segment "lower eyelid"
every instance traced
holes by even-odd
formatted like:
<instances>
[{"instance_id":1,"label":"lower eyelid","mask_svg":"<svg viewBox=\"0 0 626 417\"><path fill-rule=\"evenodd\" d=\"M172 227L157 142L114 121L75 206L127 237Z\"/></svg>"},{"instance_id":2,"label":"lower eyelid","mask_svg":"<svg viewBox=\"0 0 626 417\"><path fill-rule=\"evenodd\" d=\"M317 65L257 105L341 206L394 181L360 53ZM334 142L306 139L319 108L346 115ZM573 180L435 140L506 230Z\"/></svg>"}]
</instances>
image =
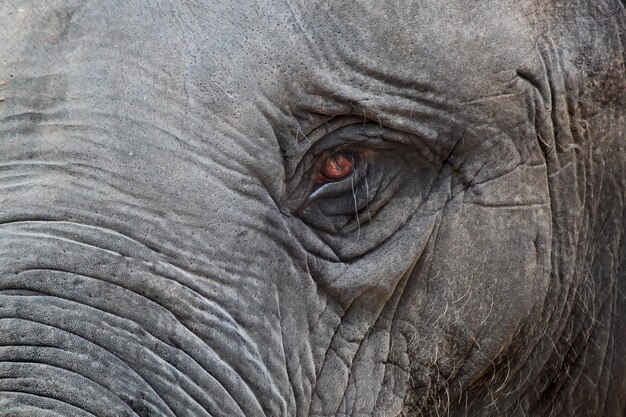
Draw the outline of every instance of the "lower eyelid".
<instances>
[{"instance_id":1,"label":"lower eyelid","mask_svg":"<svg viewBox=\"0 0 626 417\"><path fill-rule=\"evenodd\" d=\"M334 186L339 186L343 187L352 180L352 174L346 178L342 180L338 181L329 182L320 186L309 195L307 201L313 200L327 193L331 190L327 190Z\"/></svg>"}]
</instances>

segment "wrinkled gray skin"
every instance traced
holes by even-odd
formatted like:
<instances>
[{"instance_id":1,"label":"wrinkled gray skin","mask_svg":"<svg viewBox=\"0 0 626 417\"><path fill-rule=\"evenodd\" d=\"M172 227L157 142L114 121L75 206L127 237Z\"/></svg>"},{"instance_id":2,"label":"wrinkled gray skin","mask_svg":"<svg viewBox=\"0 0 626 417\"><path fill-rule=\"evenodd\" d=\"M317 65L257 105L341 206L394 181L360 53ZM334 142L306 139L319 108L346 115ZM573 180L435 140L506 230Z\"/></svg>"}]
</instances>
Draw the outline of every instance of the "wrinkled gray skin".
<instances>
[{"instance_id":1,"label":"wrinkled gray skin","mask_svg":"<svg viewBox=\"0 0 626 417\"><path fill-rule=\"evenodd\" d=\"M626 86L624 60L626 12L617 0L491 0L303 1L1 0L0 9L0 111L0 416L603 416L623 416L626 405ZM317 181L326 157L335 151L353 160L354 173L338 182Z\"/></svg>"}]
</instances>

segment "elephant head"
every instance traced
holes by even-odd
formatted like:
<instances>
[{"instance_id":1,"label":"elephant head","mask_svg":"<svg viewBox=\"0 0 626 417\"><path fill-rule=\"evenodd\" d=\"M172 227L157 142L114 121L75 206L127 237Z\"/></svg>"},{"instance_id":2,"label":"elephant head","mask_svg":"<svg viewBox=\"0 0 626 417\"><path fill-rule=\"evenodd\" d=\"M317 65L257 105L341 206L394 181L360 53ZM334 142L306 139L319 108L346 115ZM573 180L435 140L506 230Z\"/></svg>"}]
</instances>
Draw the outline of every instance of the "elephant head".
<instances>
[{"instance_id":1,"label":"elephant head","mask_svg":"<svg viewBox=\"0 0 626 417\"><path fill-rule=\"evenodd\" d=\"M620 1L404 0L382 1L149 0L1 0L0 5L0 303L0 416L293 416L623 416L626 408L626 80L625 72L626 12Z\"/></svg>"}]
</instances>

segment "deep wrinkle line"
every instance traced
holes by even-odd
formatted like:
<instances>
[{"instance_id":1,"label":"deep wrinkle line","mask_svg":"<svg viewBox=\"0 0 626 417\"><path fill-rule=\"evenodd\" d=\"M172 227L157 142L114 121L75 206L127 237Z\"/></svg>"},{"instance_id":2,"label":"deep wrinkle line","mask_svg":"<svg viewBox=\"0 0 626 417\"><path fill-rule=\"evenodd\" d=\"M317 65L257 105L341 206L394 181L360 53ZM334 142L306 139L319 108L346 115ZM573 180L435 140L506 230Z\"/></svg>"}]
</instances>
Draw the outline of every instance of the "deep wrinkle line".
<instances>
[{"instance_id":1,"label":"deep wrinkle line","mask_svg":"<svg viewBox=\"0 0 626 417\"><path fill-rule=\"evenodd\" d=\"M196 364L210 376L216 382L222 387L237 406L244 416L246 415L223 384L216 378L192 356L183 350L170 344L166 341L158 337L149 331L140 323L129 317L119 316L115 313L104 310L98 307L69 298L65 298L58 295L41 291L45 294L45 297L55 298L65 302L74 303L99 311L105 314L124 321L124 320L136 324L148 334L165 345L169 346L174 349L181 352ZM60 270L38 268L38 269L33 268L22 272L43 270L70 274L93 279L97 281L101 281L103 280L82 274L75 274L71 272ZM201 387L197 385L194 381L188 378L182 371L180 374L185 379L189 380L191 384L196 387L198 391L202 391ZM39 323L73 334L78 335L72 332L48 323ZM191 334L197 337L195 333L181 322L177 320L179 324ZM193 399L198 405L201 408L206 411L203 405L190 395L189 397ZM200 343L210 349L217 359L219 356L205 343ZM144 346L144 348L148 350L156 357L160 357L157 353ZM179 370L176 366L170 362L164 361L170 365L173 368ZM88 342L99 346L98 344L87 339L82 338ZM119 358L123 363L130 367L129 363ZM38 323L37 321L29 319L24 319L26 320ZM230 368L235 376L236 372ZM112 283L115 286L122 287L116 284ZM223 360L219 362L226 364ZM162 307L167 310L167 307L161 306ZM144 297L142 295L138 294L140 297ZM24 320L23 318L19 318L20 320ZM144 382L149 385L147 381ZM173 313L174 317L177 316ZM116 356L114 353L110 352Z\"/></svg>"},{"instance_id":2,"label":"deep wrinkle line","mask_svg":"<svg viewBox=\"0 0 626 417\"><path fill-rule=\"evenodd\" d=\"M67 329L63 329L53 325L39 322L35 320L26 318L0 318L0 321L7 320L18 320L34 324L37 326L42 326L54 329L54 330L70 334L90 345L96 346L108 355L112 355L124 366L131 370L131 372L135 375L154 393L155 397L162 401L162 403L171 414L171 416L177 417L176 416L164 399L158 394L145 378L134 369L125 361L115 353L108 350L103 346L93 341L91 341L82 336Z\"/></svg>"},{"instance_id":3,"label":"deep wrinkle line","mask_svg":"<svg viewBox=\"0 0 626 417\"><path fill-rule=\"evenodd\" d=\"M350 365L343 397L334 413L338 416L339 410L345 401L345 396L347 388L350 384L354 362L357 358L363 347L364 343L370 332L377 324L387 304L393 297L394 293L397 289L398 284L401 282L403 277L410 273L420 258L416 255L412 263L402 275L396 284L394 290L390 291L387 300L383 303L371 324L361 339L358 347L352 358ZM355 300L364 296L366 290L355 296ZM432 229L431 234L432 236Z\"/></svg>"},{"instance_id":4,"label":"deep wrinkle line","mask_svg":"<svg viewBox=\"0 0 626 417\"><path fill-rule=\"evenodd\" d=\"M9 393L39 398L45 399L43 400L48 401L60 403L66 406L80 410L86 414L90 416L96 417L100 417L81 407L71 403L49 396L20 391L0 389L0 393L4 392ZM43 408L36 405L28 405L40 410ZM136 417L138 415L131 410ZM48 407L43 409L49 411ZM16 379L15 377L10 379ZM174 414L171 415L174 416Z\"/></svg>"},{"instance_id":5,"label":"deep wrinkle line","mask_svg":"<svg viewBox=\"0 0 626 417\"><path fill-rule=\"evenodd\" d=\"M139 245L140 247L157 256L157 263L161 265L165 265L165 270L171 268L183 277L194 278L202 280L210 279L209 277L202 275L195 271L184 268L178 265L173 261L163 259L165 255L141 241L112 228L85 223L74 222L66 220L50 219L42 219L32 220L18 219L20 220L0 221L0 229L5 226L18 225L58 224L72 226L79 226L79 228L84 228L102 231L106 234L110 234ZM201 298L205 297L201 292L180 282L174 277L168 276L167 278L172 280L187 289L196 294ZM131 256L121 255L132 260L137 260L149 266L153 266L150 261L140 258L135 258ZM75 242L78 244L82 244L104 250L108 249L102 248L82 242ZM17 230L14 234L20 234Z\"/></svg>"},{"instance_id":6,"label":"deep wrinkle line","mask_svg":"<svg viewBox=\"0 0 626 417\"><path fill-rule=\"evenodd\" d=\"M120 288L149 301L155 305L165 310L172 315L180 325L197 338L201 345L206 346L212 350L204 341L182 322L178 319L178 315L167 307L144 295L136 292L117 283L106 281L98 277L85 274L79 274L61 269L49 268L30 268L19 272L21 273L26 273L30 271L49 271L68 274L90 279L97 282L103 282ZM129 317L119 316L116 314L99 308L93 305L85 304L85 305L108 314L125 319L137 324L149 334L166 345L182 351L192 359L194 358L183 350L170 344L166 341L158 337L154 334L150 332L140 323ZM59 295L48 293L38 290L39 291L48 296L79 303L80 305L84 304L73 299L60 297ZM201 364L196 361L197 364L204 370L208 372ZM235 375L236 373L232 368L230 369ZM219 356L214 352L215 356L219 358Z\"/></svg>"},{"instance_id":7,"label":"deep wrinkle line","mask_svg":"<svg viewBox=\"0 0 626 417\"><path fill-rule=\"evenodd\" d=\"M289 369L287 362L287 358L284 341L285 341L281 310L280 309L281 304L280 301L280 296L278 291L275 291L276 299L276 303L279 322L280 331L281 337L281 343L280 343L283 356L283 363L288 382L290 394L293 401L293 406L296 412L296 415L298 415L298 410L297 405L295 399L295 394L291 380ZM287 407L290 405L286 403ZM287 401L284 402L287 403Z\"/></svg>"},{"instance_id":8,"label":"deep wrinkle line","mask_svg":"<svg viewBox=\"0 0 626 417\"><path fill-rule=\"evenodd\" d=\"M129 410L133 413L133 416L140 417L123 399L102 384L86 375L71 369L55 364L48 363L43 361L29 360L5 360L0 360L0 364L5 363L27 365L39 365L65 371L72 375L76 375L89 381L109 393L114 397ZM11 345L9 346L0 346L0 352L4 347L10 348L24 346L22 345ZM26 379L23 377L13 377L16 379ZM70 352L62 349L57 349L66 352ZM76 405L74 404L68 403L71 405ZM0 378L1 379L8 379L6 378Z\"/></svg>"},{"instance_id":9,"label":"deep wrinkle line","mask_svg":"<svg viewBox=\"0 0 626 417\"><path fill-rule=\"evenodd\" d=\"M388 352L387 358L387 362L383 362L383 365L386 369L387 363L389 363L408 373L408 378L410 381L410 364L408 370L404 369L397 364L395 364L388 362L389 356L392 352L391 346L392 334L392 330L396 321L396 316L398 312L398 306L402 300L402 296L407 285L412 276L415 267L420 260L425 250L421 250L419 254L416 255L412 263L403 274L406 279L400 279L394 290L394 292L401 291L402 293L397 298L391 318L389 320L390 324L388 333L389 333L387 348ZM377 408L379 403L380 396L383 390L383 385L381 382L381 386L378 392L376 400L374 404L374 412ZM434 228L433 228L427 241L429 242L434 232ZM374 327L378 320L378 316L376 320L372 327ZM391 294L390 301L393 297L393 293ZM428 245L428 242L424 247L425 249ZM403 398L403 404L405 401Z\"/></svg>"},{"instance_id":10,"label":"deep wrinkle line","mask_svg":"<svg viewBox=\"0 0 626 417\"><path fill-rule=\"evenodd\" d=\"M129 256L113 250L72 239L65 236L60 236L52 234L48 234L43 232L34 232L30 230L25 231L15 232L12 233L21 236L44 237L54 240L56 239L70 244L74 244L88 248L106 252L114 256L119 256L128 261L137 262L147 267L149 271L170 281L190 292L193 296L203 299L205 296L194 289L184 284L174 277L162 274L154 270L155 266L155 263L139 257ZM167 267L169 266L176 267L167 262L157 261L157 263L161 263ZM75 224L70 222L60 222L62 223ZM233 318L231 323L236 323ZM0 224L0 226L8 223ZM105 230L109 231L112 229L107 229Z\"/></svg>"}]
</instances>

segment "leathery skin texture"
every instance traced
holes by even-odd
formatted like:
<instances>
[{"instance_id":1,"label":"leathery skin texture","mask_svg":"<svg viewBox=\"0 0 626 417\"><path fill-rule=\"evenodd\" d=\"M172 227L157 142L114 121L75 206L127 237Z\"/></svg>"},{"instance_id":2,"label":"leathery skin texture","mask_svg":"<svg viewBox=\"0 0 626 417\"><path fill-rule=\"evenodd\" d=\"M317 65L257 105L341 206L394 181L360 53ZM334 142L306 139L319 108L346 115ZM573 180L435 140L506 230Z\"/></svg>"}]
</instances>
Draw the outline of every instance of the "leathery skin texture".
<instances>
[{"instance_id":1,"label":"leathery skin texture","mask_svg":"<svg viewBox=\"0 0 626 417\"><path fill-rule=\"evenodd\" d=\"M626 9L619 0L393 0L389 1L271 0L1 0L0 5L0 417L87 416L340 417L529 416L619 417L626 415Z\"/></svg>"}]
</instances>

